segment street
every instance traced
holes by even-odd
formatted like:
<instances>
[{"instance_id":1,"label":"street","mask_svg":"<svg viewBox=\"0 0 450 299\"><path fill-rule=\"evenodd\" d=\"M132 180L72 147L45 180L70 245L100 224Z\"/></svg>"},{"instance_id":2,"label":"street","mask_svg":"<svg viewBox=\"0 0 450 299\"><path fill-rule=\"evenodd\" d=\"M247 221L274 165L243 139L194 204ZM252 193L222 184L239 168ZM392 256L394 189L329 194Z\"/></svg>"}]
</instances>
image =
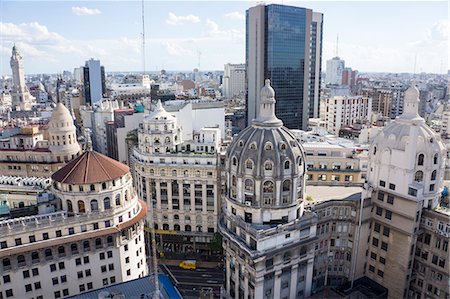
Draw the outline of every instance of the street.
<instances>
[{"instance_id":1,"label":"street","mask_svg":"<svg viewBox=\"0 0 450 299\"><path fill-rule=\"evenodd\" d=\"M177 266L167 265L160 265L161 269L169 276L184 298L187 299L199 298L200 292L203 289L213 288L214 298L220 298L220 289L224 281L224 275L223 268L198 268L195 270L188 270L182 269Z\"/></svg>"}]
</instances>

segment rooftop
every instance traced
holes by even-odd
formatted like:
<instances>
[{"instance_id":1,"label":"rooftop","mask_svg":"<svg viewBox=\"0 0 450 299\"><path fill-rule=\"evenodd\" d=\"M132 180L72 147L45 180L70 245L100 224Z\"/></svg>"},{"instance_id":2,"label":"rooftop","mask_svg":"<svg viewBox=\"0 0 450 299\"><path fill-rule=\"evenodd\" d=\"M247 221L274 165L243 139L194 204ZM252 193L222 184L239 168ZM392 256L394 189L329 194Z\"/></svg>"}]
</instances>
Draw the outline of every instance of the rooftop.
<instances>
[{"instance_id":1,"label":"rooftop","mask_svg":"<svg viewBox=\"0 0 450 299\"><path fill-rule=\"evenodd\" d=\"M359 200L361 197L362 187L348 186L318 186L306 185L306 194L311 196L313 200L311 203L318 203L327 201L332 200Z\"/></svg>"}]
</instances>

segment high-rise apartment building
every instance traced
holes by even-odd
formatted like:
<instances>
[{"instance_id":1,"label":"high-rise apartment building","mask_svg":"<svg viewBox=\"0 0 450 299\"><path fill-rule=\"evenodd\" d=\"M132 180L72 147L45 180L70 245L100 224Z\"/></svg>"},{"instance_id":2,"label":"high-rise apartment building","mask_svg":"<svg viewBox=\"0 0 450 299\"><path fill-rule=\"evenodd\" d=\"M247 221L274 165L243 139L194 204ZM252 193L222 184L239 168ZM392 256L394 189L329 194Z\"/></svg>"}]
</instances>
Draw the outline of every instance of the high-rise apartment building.
<instances>
[{"instance_id":1,"label":"high-rise apartment building","mask_svg":"<svg viewBox=\"0 0 450 299\"><path fill-rule=\"evenodd\" d=\"M236 96L243 96L245 93L245 88L246 68L245 64L231 64L229 63L224 65L223 89L223 96L226 98L232 98Z\"/></svg>"},{"instance_id":2,"label":"high-rise apartment building","mask_svg":"<svg viewBox=\"0 0 450 299\"><path fill-rule=\"evenodd\" d=\"M16 46L14 45L12 49L12 55L10 60L10 64L12 71L12 93L12 105L14 109L21 110L31 110L31 108L35 98L31 95L28 88L25 83L23 59Z\"/></svg>"},{"instance_id":3,"label":"high-rise apartment building","mask_svg":"<svg viewBox=\"0 0 450 299\"><path fill-rule=\"evenodd\" d=\"M321 68L323 15L306 8L274 4L268 5L261 4L246 10L246 54L247 76L247 93L246 97L247 111L247 125L251 125L252 121L259 113L260 90L263 86L265 78L269 78L277 92L277 100L276 113L287 127L291 129L306 129L309 117L319 117L319 104Z\"/></svg>"},{"instance_id":4,"label":"high-rise apartment building","mask_svg":"<svg viewBox=\"0 0 450 299\"><path fill-rule=\"evenodd\" d=\"M326 70L326 74L325 83L327 84L338 85L342 85L343 77L343 72L345 68L345 61L340 59L339 57L335 57L327 61Z\"/></svg>"},{"instance_id":5,"label":"high-rise apartment building","mask_svg":"<svg viewBox=\"0 0 450 299\"><path fill-rule=\"evenodd\" d=\"M85 101L86 104L91 105L100 101L101 101L106 91L105 78L105 72L104 67L100 65L100 61L98 60L91 59L86 62L83 68L83 81Z\"/></svg>"}]
</instances>

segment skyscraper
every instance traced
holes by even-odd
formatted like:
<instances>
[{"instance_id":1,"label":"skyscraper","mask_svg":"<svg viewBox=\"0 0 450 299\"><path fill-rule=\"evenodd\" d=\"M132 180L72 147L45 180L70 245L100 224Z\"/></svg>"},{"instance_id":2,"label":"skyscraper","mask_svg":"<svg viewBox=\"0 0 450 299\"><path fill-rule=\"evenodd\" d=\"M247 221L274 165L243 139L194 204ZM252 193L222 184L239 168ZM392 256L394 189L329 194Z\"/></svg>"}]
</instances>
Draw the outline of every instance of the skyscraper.
<instances>
[{"instance_id":1,"label":"skyscraper","mask_svg":"<svg viewBox=\"0 0 450 299\"><path fill-rule=\"evenodd\" d=\"M326 84L341 85L343 80L343 73L345 66L345 61L340 59L339 57L335 57L327 61L326 70L326 77L325 82Z\"/></svg>"},{"instance_id":2,"label":"skyscraper","mask_svg":"<svg viewBox=\"0 0 450 299\"><path fill-rule=\"evenodd\" d=\"M319 117L319 95L322 47L322 33L323 15L309 9L282 5L273 4L269 5L258 5L246 11L246 54L247 76L247 93L246 97L247 111L247 125L251 124L259 111L259 93L266 79L270 79L273 86L277 91L277 99L276 114L289 129L306 129L308 117Z\"/></svg>"},{"instance_id":3,"label":"skyscraper","mask_svg":"<svg viewBox=\"0 0 450 299\"><path fill-rule=\"evenodd\" d=\"M12 84L13 82L12 91L12 104L13 108L20 110L31 110L31 108L34 98L30 93L27 86L25 84L24 72L23 59L18 50L15 44L12 49L12 55L10 60L10 64L12 71Z\"/></svg>"},{"instance_id":4,"label":"skyscraper","mask_svg":"<svg viewBox=\"0 0 450 299\"><path fill-rule=\"evenodd\" d=\"M100 61L98 60L91 59L85 62L85 66L83 69L83 83L84 87L85 103L92 105L97 102L101 101L103 95L106 91L105 80L105 74L104 67L100 65Z\"/></svg>"}]
</instances>

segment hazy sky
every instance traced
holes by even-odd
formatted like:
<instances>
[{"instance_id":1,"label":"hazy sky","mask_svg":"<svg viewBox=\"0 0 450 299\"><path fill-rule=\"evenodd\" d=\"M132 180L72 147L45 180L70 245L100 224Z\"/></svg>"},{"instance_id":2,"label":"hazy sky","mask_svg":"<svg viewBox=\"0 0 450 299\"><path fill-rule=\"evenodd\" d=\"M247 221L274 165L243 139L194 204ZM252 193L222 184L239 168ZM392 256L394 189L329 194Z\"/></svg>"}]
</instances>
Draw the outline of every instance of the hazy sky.
<instances>
[{"instance_id":1,"label":"hazy sky","mask_svg":"<svg viewBox=\"0 0 450 299\"><path fill-rule=\"evenodd\" d=\"M0 0L0 75L11 75L9 61L14 41L24 57L25 73L54 73L80 66L89 58L100 59L107 71L142 71L141 30L141 1L10 1ZM323 70L325 70L325 61L335 55L336 37L339 33L339 56L346 61L346 66L365 72L413 72L416 57L416 72L444 72L448 69L449 43L449 1L405 1L395 2L379 1L375 2L361 1L282 1L287 5L306 7L324 13L323 48ZM245 59L245 10L258 3L253 1L145 1L146 70L191 70L198 66L200 56L200 70L222 70L225 63L243 63ZM283 2L273 1L266 4Z\"/></svg>"}]
</instances>

